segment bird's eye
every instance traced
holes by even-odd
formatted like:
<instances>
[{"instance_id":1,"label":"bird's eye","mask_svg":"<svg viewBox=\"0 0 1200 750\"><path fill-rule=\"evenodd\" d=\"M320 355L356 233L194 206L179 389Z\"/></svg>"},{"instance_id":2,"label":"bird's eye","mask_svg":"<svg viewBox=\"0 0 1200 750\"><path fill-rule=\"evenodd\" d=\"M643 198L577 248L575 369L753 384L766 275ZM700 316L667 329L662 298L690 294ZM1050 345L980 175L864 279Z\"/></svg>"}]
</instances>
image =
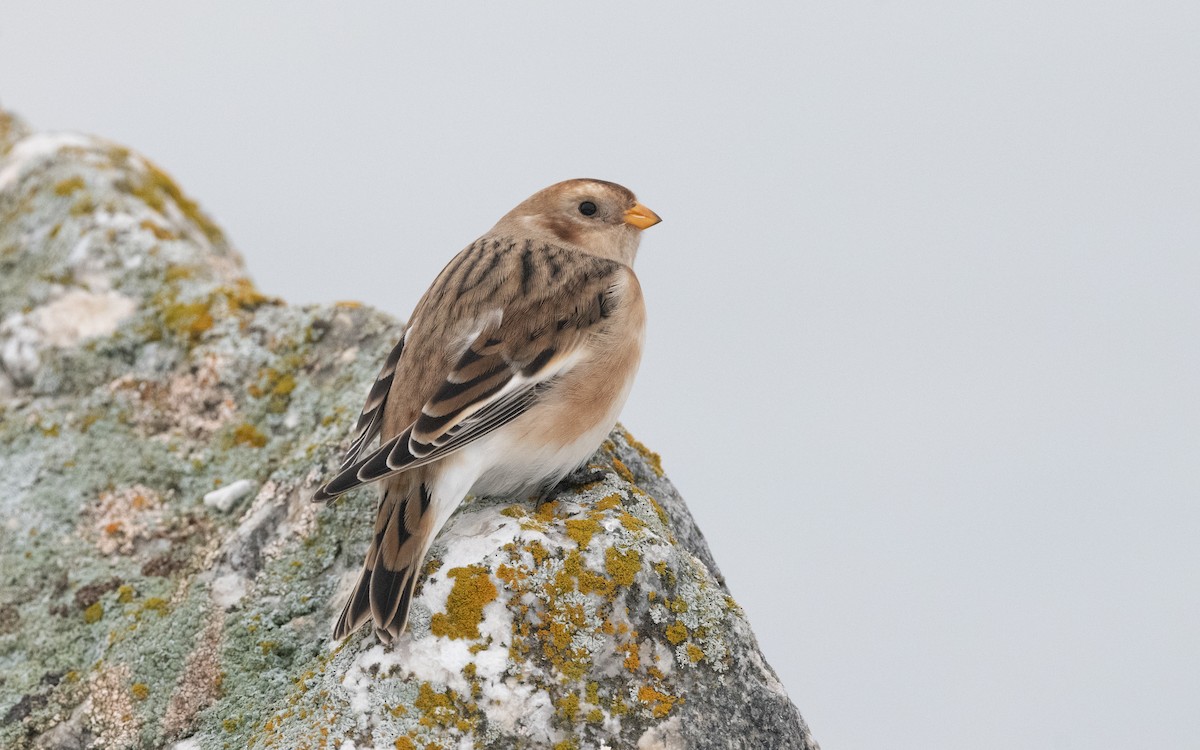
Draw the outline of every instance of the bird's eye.
<instances>
[{"instance_id":1,"label":"bird's eye","mask_svg":"<svg viewBox=\"0 0 1200 750\"><path fill-rule=\"evenodd\" d=\"M584 201L578 207L581 214L588 216L594 215L597 211L597 206L592 201Z\"/></svg>"}]
</instances>

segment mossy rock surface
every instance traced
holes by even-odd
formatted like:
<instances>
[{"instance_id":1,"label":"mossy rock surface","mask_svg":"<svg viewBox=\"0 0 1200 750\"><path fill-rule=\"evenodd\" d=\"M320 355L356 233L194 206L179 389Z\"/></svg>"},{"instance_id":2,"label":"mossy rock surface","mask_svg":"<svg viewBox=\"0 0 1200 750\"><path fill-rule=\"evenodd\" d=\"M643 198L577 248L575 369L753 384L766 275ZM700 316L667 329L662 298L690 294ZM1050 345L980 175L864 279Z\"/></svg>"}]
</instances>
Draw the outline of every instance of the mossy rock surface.
<instances>
[{"instance_id":1,"label":"mossy rock surface","mask_svg":"<svg viewBox=\"0 0 1200 750\"><path fill-rule=\"evenodd\" d=\"M653 454L619 427L552 501L536 509L522 498L472 498L454 515L432 549L406 634L394 647L383 648L366 628L339 645L329 640L335 605L353 581L367 544L375 506L373 490L353 493L329 508L307 502L317 483L335 465L366 389L400 329L388 315L354 305L291 306L259 294L220 230L158 167L127 149L91 136L34 133L13 115L0 111L0 481L0 747L9 748L664 748L816 748L809 732L759 651L743 612L730 597L696 525Z\"/></svg>"}]
</instances>

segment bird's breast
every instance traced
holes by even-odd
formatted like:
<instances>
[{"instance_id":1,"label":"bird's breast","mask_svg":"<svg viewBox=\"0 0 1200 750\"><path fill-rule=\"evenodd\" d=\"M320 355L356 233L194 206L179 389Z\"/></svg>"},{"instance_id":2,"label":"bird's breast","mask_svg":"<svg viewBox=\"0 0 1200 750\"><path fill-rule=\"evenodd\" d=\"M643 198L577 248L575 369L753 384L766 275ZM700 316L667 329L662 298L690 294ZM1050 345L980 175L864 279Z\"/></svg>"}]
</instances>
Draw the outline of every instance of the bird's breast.
<instances>
[{"instance_id":1,"label":"bird's breast","mask_svg":"<svg viewBox=\"0 0 1200 750\"><path fill-rule=\"evenodd\" d=\"M624 309L612 323L596 333L587 343L588 351L581 361L561 376L536 405L523 415L478 443L486 468L473 489L476 495L518 495L534 492L548 483L557 482L587 460L612 430L629 395L640 363L644 333L644 313L639 303L638 309Z\"/></svg>"}]
</instances>

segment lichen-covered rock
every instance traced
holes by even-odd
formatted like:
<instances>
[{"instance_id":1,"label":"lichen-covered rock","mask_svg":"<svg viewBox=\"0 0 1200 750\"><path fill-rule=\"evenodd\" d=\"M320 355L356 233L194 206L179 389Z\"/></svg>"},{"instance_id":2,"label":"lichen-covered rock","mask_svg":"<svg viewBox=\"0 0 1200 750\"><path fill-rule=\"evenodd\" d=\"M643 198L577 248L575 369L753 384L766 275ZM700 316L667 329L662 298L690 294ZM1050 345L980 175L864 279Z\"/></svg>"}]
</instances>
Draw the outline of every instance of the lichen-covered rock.
<instances>
[{"instance_id":1,"label":"lichen-covered rock","mask_svg":"<svg viewBox=\"0 0 1200 750\"><path fill-rule=\"evenodd\" d=\"M470 499L453 517L432 549L406 635L392 648L382 647L367 628L341 644L329 642L334 605L356 576L372 524L374 493L356 492L329 509L307 502L315 483L334 465L363 395L400 328L383 314L353 305L289 307L256 291L219 229L152 163L120 146L87 136L37 134L0 110L0 606L0 746L7 748L663 748L816 748L807 729L759 652L743 613L730 597L698 529L652 453L619 427L554 500L538 508L519 498Z\"/></svg>"}]
</instances>

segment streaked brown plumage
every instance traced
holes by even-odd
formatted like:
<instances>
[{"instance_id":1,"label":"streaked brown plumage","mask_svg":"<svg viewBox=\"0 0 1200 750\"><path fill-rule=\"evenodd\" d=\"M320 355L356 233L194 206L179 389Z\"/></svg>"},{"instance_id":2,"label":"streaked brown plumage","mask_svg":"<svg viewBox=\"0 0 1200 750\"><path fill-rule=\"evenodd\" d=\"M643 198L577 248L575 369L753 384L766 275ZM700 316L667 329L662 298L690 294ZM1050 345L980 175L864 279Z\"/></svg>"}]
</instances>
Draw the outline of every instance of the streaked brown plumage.
<instances>
[{"instance_id":1,"label":"streaked brown plumage","mask_svg":"<svg viewBox=\"0 0 1200 750\"><path fill-rule=\"evenodd\" d=\"M374 534L359 581L335 627L334 638L343 638L370 617L381 640L388 643L403 632L418 571L431 542L466 494L523 494L546 491L587 458L612 427L627 396L640 359L645 315L640 285L632 269L642 230L660 220L623 187L599 180L570 180L538 192L503 217L494 228L451 260L416 306L402 337L385 362L365 404L341 472L317 492L313 500L330 500L365 483L381 480L381 497ZM382 443L378 450L365 450L377 435Z\"/></svg>"}]
</instances>

